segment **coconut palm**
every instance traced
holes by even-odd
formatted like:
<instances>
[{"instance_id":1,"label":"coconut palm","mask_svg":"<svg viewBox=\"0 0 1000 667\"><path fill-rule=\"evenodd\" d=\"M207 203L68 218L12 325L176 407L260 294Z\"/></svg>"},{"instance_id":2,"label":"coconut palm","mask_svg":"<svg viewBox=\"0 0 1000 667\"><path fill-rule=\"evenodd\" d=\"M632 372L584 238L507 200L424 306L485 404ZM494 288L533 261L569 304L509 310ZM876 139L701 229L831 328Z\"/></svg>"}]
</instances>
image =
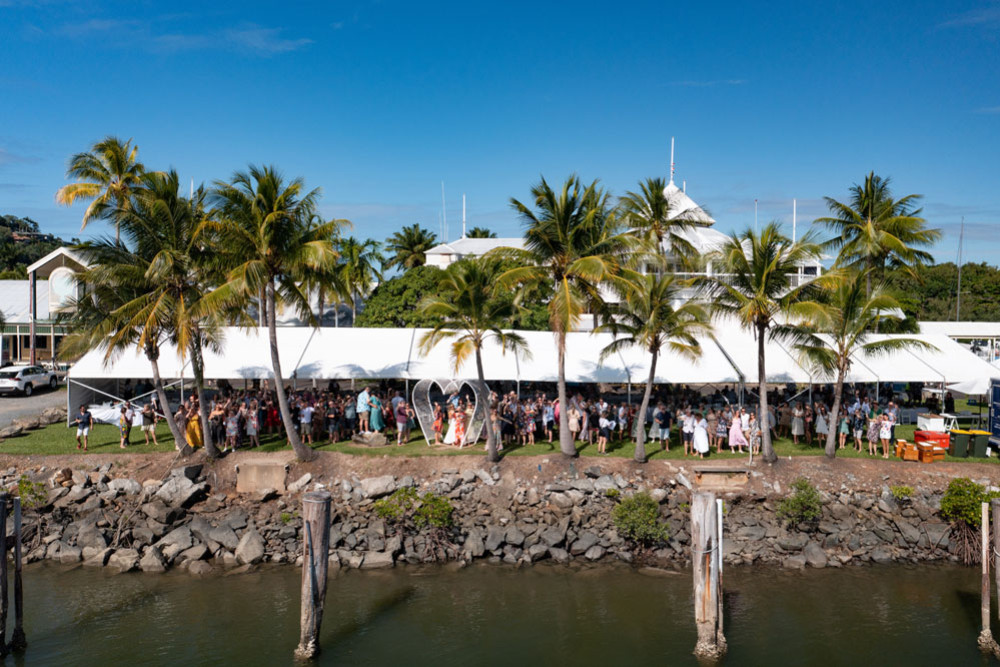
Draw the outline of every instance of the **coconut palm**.
<instances>
[{"instance_id":1,"label":"coconut palm","mask_svg":"<svg viewBox=\"0 0 1000 667\"><path fill-rule=\"evenodd\" d=\"M530 356L526 342L520 335L503 329L509 327L518 309L516 300L505 298L507 290L501 287L499 278L503 271L500 260L490 257L481 257L456 262L443 271L436 293L424 298L419 307L421 313L434 318L437 324L421 336L420 345L425 354L442 340L452 340L451 352L455 373L459 372L463 364L471 355L475 356L480 399L488 400L489 392L486 385L482 357L483 344L492 339L503 350ZM488 458L491 462L499 461L499 456L493 431L488 421L485 426Z\"/></svg>"},{"instance_id":2,"label":"coconut palm","mask_svg":"<svg viewBox=\"0 0 1000 667\"><path fill-rule=\"evenodd\" d=\"M382 267L385 261L380 251L380 244L372 239L359 241L353 237L349 237L340 241L339 248L340 262L339 266L340 276L340 283L346 291L345 295L351 303L352 323L357 317L356 311L357 303L370 295L376 282L382 279Z\"/></svg>"},{"instance_id":3,"label":"coconut palm","mask_svg":"<svg viewBox=\"0 0 1000 667\"><path fill-rule=\"evenodd\" d=\"M116 210L115 216L127 240L148 263L145 275L149 290L128 305L134 317L160 320L182 358L190 354L203 429L206 452L210 458L218 458L219 452L209 427L209 412L204 383L204 347L221 352L220 333L224 315L228 315L227 321L240 314L205 306L203 298L221 277L215 269L214 254L202 233L206 217L204 188L199 188L192 199L182 197L177 173L172 170L166 173L154 172L143 175L142 188L135 191L130 206Z\"/></svg>"},{"instance_id":4,"label":"coconut palm","mask_svg":"<svg viewBox=\"0 0 1000 667\"><path fill-rule=\"evenodd\" d=\"M594 182L587 186L582 185L578 176L570 176L559 191L553 190L544 178L531 189L531 206L512 198L511 204L526 226L524 249L501 248L490 252L495 255L514 259L520 266L507 271L499 277L504 285L539 285L549 281L554 289L548 304L550 321L557 346L560 449L565 456L576 456L576 450L569 430L565 370L566 340L568 333L577 327L585 310L600 302L600 287L609 284L620 284L626 280L624 266L628 253L636 247L636 239L623 231L608 204L608 195Z\"/></svg>"},{"instance_id":5,"label":"coconut palm","mask_svg":"<svg viewBox=\"0 0 1000 667\"><path fill-rule=\"evenodd\" d=\"M466 236L469 238L477 238L482 239L497 238L497 234L484 227L476 226L469 230Z\"/></svg>"},{"instance_id":6,"label":"coconut palm","mask_svg":"<svg viewBox=\"0 0 1000 667\"><path fill-rule=\"evenodd\" d=\"M715 275L702 278L700 282L705 289L713 309L720 316L734 320L755 335L758 345L758 384L761 420L768 420L768 406L765 358L766 340L786 332L785 324L802 314L811 300L834 278L832 274L795 285L793 279L798 273L800 263L816 260L822 249L811 232L795 243L783 235L777 222L770 222L758 233L750 228L740 235L732 235L721 248L709 257L719 269ZM770 463L777 460L770 438L770 429L761 427L763 458Z\"/></svg>"},{"instance_id":7,"label":"coconut palm","mask_svg":"<svg viewBox=\"0 0 1000 667\"><path fill-rule=\"evenodd\" d=\"M277 344L276 315L279 304L291 307L306 321L315 324L307 296L296 279L309 270L323 270L336 262L337 254L331 239L336 224L309 225L319 194L318 190L306 191L302 179L286 180L275 167L252 165L245 171L235 173L230 182L217 181L212 193L217 219L209 225L221 261L226 270L226 281L205 300L210 304L247 304L263 292L276 396L289 442L300 460L312 460L317 455L311 448L302 444L292 419L284 386Z\"/></svg>"},{"instance_id":8,"label":"coconut palm","mask_svg":"<svg viewBox=\"0 0 1000 667\"><path fill-rule=\"evenodd\" d=\"M102 217L115 210L128 208L132 192L140 186L145 168L137 159L138 147L132 145L131 139L123 142L117 137L109 136L94 145L89 152L77 154L71 158L66 177L77 179L76 183L65 185L56 192L56 200L59 204L70 206L77 200L92 200L84 213L81 230L85 228L92 219ZM121 237L116 221L116 241Z\"/></svg>"},{"instance_id":9,"label":"coconut palm","mask_svg":"<svg viewBox=\"0 0 1000 667\"><path fill-rule=\"evenodd\" d=\"M693 359L701 355L702 349L697 337L710 331L708 311L699 303L689 300L675 307L675 303L681 300L681 292L690 285L670 274L654 273L637 277L620 296L621 300L608 306L608 318L597 330L612 332L616 338L601 351L601 361L627 347L639 347L650 353L650 369L637 419L635 460L641 463L646 461L644 420L648 409L653 387L659 355L666 350Z\"/></svg>"},{"instance_id":10,"label":"coconut palm","mask_svg":"<svg viewBox=\"0 0 1000 667\"><path fill-rule=\"evenodd\" d=\"M886 269L900 268L919 280L918 268L923 264L933 261L933 257L923 249L932 245L942 237L939 229L928 229L917 205L922 195L909 195L893 200L889 178L883 178L870 171L862 184L856 184L850 189L851 197L845 204L826 196L825 200L832 215L815 220L832 230L836 235L825 245L839 252L838 264L859 270L866 270L866 293L871 293L871 280L882 280Z\"/></svg>"},{"instance_id":11,"label":"coconut palm","mask_svg":"<svg viewBox=\"0 0 1000 667\"><path fill-rule=\"evenodd\" d=\"M328 297L338 306L338 310L335 316L335 325L339 325L339 305L347 296L347 289L343 279L343 275L338 264L334 264L316 269L310 269L298 278L310 300L315 293L317 308L315 316L321 327ZM328 221L329 239L335 246L340 244L343 230L353 227L352 223L345 219L335 219ZM328 223L320 216L314 213L309 220L309 229L314 229Z\"/></svg>"},{"instance_id":12,"label":"coconut palm","mask_svg":"<svg viewBox=\"0 0 1000 667\"><path fill-rule=\"evenodd\" d=\"M398 267L404 270L424 265L426 261L426 252L437 244L437 238L434 233L422 227L417 222L412 225L405 226L387 239L385 248L392 254L384 267L389 268Z\"/></svg>"},{"instance_id":13,"label":"coconut palm","mask_svg":"<svg viewBox=\"0 0 1000 667\"><path fill-rule=\"evenodd\" d=\"M676 261L685 266L691 266L694 262L697 251L685 235L684 232L699 224L689 210L678 210L673 198L669 195L668 187L675 187L672 183L668 186L662 178L650 178L640 182L638 192L629 191L620 200L619 204L625 223L655 246L656 252L662 259L666 253L666 246L669 246Z\"/></svg>"},{"instance_id":14,"label":"coconut palm","mask_svg":"<svg viewBox=\"0 0 1000 667\"><path fill-rule=\"evenodd\" d=\"M798 339L794 346L810 362L823 372L836 377L833 403L825 448L826 457L836 457L836 439L845 378L856 356L860 354L871 356L886 354L909 348L934 349L922 340L897 337L879 337L874 333L880 320L901 320L895 313L899 311L899 304L889 293L884 283L876 282L868 293L869 271L843 271L833 285L815 302L801 308L801 313L808 319L793 331Z\"/></svg>"},{"instance_id":15,"label":"coconut palm","mask_svg":"<svg viewBox=\"0 0 1000 667\"><path fill-rule=\"evenodd\" d=\"M101 239L79 245L75 249L87 259L89 268L77 274L77 279L84 288L82 297L75 299L59 318L69 326L70 332L60 348L69 356L77 356L93 349L104 350L104 362L108 362L130 349L140 349L150 363L154 386L177 449L185 449L185 435L180 431L169 406L158 364L161 347L169 338L169 318L160 310L141 312L137 305L146 302L155 287L147 276L151 257L143 257L132 251L119 241Z\"/></svg>"}]
</instances>

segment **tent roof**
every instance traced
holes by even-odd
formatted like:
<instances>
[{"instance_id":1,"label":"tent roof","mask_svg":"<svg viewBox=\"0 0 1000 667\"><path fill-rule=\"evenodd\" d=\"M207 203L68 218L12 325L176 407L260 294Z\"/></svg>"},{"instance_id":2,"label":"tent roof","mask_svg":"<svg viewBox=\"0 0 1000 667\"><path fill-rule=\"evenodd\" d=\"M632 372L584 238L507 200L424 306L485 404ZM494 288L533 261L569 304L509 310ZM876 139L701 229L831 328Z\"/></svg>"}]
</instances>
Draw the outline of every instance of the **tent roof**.
<instances>
[{"instance_id":1,"label":"tent roof","mask_svg":"<svg viewBox=\"0 0 1000 667\"><path fill-rule=\"evenodd\" d=\"M921 333L928 334L941 334L953 338L973 339L982 338L1000 338L1000 322L980 322L976 321L944 322L922 321L918 323Z\"/></svg>"},{"instance_id":2,"label":"tent roof","mask_svg":"<svg viewBox=\"0 0 1000 667\"><path fill-rule=\"evenodd\" d=\"M475 358L467 359L457 373L452 362L450 341L443 341L425 353L419 344L426 329L328 328L283 327L278 329L279 356L285 378L326 380L354 378L377 379L466 378L476 376ZM913 335L935 346L936 350L901 350L885 356L858 355L847 379L851 382L934 382L959 383L993 377L998 370L945 335ZM713 338L702 338L702 356L692 361L668 350L660 354L655 377L658 383L695 384L737 384L741 379L754 383L757 375L757 343L752 334L733 324L719 324ZM625 348L601 361L601 352L614 338L608 333L573 332L567 335L566 378L570 383L617 382L643 383L649 375L650 355L640 348ZM267 330L228 328L223 331L223 352L205 351L205 375L206 379L264 379L272 376ZM503 353L495 342L488 342L483 351L483 367L488 380L556 382L558 374L555 340L551 332L521 331L531 356ZM149 361L132 348L104 364L104 352L95 349L82 357L70 370L70 378L83 381L88 378L120 379L152 377ZM768 340L765 345L768 383L816 383L833 381L808 369L791 349L779 342ZM180 359L172 345L164 345L159 358L160 375L166 380L194 378L188 361Z\"/></svg>"}]
</instances>

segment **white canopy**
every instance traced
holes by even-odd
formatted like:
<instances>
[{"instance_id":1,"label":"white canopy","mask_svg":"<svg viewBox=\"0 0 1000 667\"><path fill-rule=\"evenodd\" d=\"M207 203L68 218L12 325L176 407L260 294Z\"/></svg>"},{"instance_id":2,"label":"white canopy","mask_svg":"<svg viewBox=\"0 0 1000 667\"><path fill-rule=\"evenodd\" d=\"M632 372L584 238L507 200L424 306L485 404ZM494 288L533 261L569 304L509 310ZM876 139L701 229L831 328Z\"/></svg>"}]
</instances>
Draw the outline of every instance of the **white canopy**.
<instances>
[{"instance_id":1,"label":"white canopy","mask_svg":"<svg viewBox=\"0 0 1000 667\"><path fill-rule=\"evenodd\" d=\"M451 360L451 343L445 340L425 353L419 345L425 329L323 328L278 328L278 350L285 379L387 379L466 378L476 376L475 358L469 358L457 372ZM908 382L955 383L986 380L996 374L996 369L945 335L913 335L935 346L936 350L901 350L886 356L859 355L852 366L848 382ZM657 383L698 384L732 384L757 381L757 343L752 334L734 325L719 324L713 337L702 339L702 357L692 361L667 350L659 357L655 377ZM612 334L576 332L567 335L566 380L572 383L644 383L649 374L650 356L644 349L626 348L601 360L601 351L614 340ZM267 330L228 328L223 331L223 352L205 352L205 378L211 380L264 379L273 377ZM527 342L530 356L503 353L495 343L488 343L483 351L483 365L487 380L554 382L558 377L557 354L554 337L550 332L518 331ZM96 349L86 354L70 369L69 378L78 381L152 378L151 365L144 355L132 348L104 363L104 353ZM819 383L833 381L812 371L784 344L766 341L767 380L771 383ZM181 359L172 345L163 346L158 363L163 381L194 379L189 359Z\"/></svg>"}]
</instances>

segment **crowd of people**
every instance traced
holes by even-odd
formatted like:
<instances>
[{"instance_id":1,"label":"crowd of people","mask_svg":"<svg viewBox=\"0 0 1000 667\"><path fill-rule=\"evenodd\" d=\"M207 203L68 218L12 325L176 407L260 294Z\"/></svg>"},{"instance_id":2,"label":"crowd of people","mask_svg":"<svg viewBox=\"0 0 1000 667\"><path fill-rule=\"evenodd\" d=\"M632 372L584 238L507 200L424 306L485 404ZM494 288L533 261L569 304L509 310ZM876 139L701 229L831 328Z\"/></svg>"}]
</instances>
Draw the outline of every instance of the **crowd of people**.
<instances>
[{"instance_id":1,"label":"crowd of people","mask_svg":"<svg viewBox=\"0 0 1000 667\"><path fill-rule=\"evenodd\" d=\"M823 444L833 428L840 449L851 446L858 451L888 458L900 412L894 400L879 404L862 389L847 394L836 424L830 422L829 393L818 389L810 400L788 390L775 392L766 417L761 417L756 406L738 404L735 392L728 386L705 395L684 387L663 387L641 417L638 405L616 396L576 393L568 400L567 422L574 442L595 446L598 454L609 455L609 449L637 436L641 427L649 444L668 451L673 443L682 447L686 456L704 457L711 452L760 453L763 429L769 429L773 438L790 438L797 445ZM369 385L352 392L333 384L325 389L308 388L287 392L293 428L305 443L338 442L378 432L401 447L410 442L418 425L415 410L400 389ZM559 400L541 391L526 394L490 392L487 424L473 424L475 396L458 391L437 397L433 403L428 446L465 448L485 439L489 428L499 449L528 446L541 442L552 443L558 436L561 408ZM285 437L285 429L275 392L267 385L239 390L225 385L209 397L208 424L214 442L223 451L260 446L262 435ZM159 409L155 396L139 410L127 400L121 407L120 446L129 446L133 422L140 421L146 444L155 443ZM173 414L190 447L203 447L204 433L197 396L189 395ZM83 424L86 406L81 406L78 442L85 448L88 429Z\"/></svg>"}]
</instances>

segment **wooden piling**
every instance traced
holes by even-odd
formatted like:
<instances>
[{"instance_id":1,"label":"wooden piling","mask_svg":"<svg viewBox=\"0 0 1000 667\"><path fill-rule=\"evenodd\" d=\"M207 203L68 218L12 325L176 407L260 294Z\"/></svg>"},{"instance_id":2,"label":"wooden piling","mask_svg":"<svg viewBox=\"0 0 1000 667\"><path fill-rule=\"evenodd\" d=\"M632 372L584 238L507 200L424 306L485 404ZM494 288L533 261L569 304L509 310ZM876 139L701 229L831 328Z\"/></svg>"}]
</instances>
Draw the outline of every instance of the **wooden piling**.
<instances>
[{"instance_id":1,"label":"wooden piling","mask_svg":"<svg viewBox=\"0 0 1000 667\"><path fill-rule=\"evenodd\" d=\"M719 584L721 557L717 526L717 509L714 494L706 492L694 492L691 505L691 535L694 588L695 617L697 632L697 642L694 652L699 658L717 658L726 652L726 643L721 631L719 615L721 594Z\"/></svg>"},{"instance_id":2,"label":"wooden piling","mask_svg":"<svg viewBox=\"0 0 1000 667\"><path fill-rule=\"evenodd\" d=\"M327 491L304 493L302 501L303 533L303 551L300 628L300 641L294 655L300 659L312 659L319 653L318 639L322 620L326 590L329 558L331 496Z\"/></svg>"},{"instance_id":3,"label":"wooden piling","mask_svg":"<svg viewBox=\"0 0 1000 667\"><path fill-rule=\"evenodd\" d=\"M981 505L981 566L982 571L981 586L981 623L982 629L977 641L980 650L984 652L996 653L999 647L992 636L990 624L991 587L989 573L989 553L990 541L989 504L984 501Z\"/></svg>"},{"instance_id":4,"label":"wooden piling","mask_svg":"<svg viewBox=\"0 0 1000 667\"><path fill-rule=\"evenodd\" d=\"M994 575L997 585L998 595L1000 595L1000 499L994 499L991 501L992 513L993 543L993 560ZM1000 605L998 605L998 617L1000 617Z\"/></svg>"},{"instance_id":5,"label":"wooden piling","mask_svg":"<svg viewBox=\"0 0 1000 667\"><path fill-rule=\"evenodd\" d=\"M6 637L8 606L8 574L7 553L8 549L6 529L8 494L2 493L0 497L0 544L2 548L0 552L0 656L5 656L8 652Z\"/></svg>"},{"instance_id":6,"label":"wooden piling","mask_svg":"<svg viewBox=\"0 0 1000 667\"><path fill-rule=\"evenodd\" d=\"M14 541L13 545L14 555L14 595L15 621L11 644L11 650L16 651L23 651L27 645L23 622L22 556L22 513L21 500L18 496L13 501L14 533Z\"/></svg>"}]
</instances>

